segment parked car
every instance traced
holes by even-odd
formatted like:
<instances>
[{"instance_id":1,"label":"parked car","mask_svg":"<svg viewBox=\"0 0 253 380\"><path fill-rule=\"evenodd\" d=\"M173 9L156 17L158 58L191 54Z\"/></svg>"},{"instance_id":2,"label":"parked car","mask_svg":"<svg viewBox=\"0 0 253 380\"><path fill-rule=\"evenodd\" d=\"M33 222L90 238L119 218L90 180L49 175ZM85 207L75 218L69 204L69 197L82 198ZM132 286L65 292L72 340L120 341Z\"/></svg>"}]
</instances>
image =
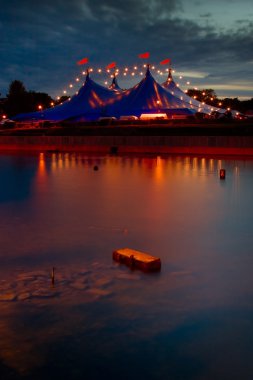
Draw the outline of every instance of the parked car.
<instances>
[{"instance_id":1,"label":"parked car","mask_svg":"<svg viewBox=\"0 0 253 380\"><path fill-rule=\"evenodd\" d=\"M10 119L3 119L0 123L0 125L1 127L10 128L15 126L15 121L14 121Z\"/></svg>"}]
</instances>

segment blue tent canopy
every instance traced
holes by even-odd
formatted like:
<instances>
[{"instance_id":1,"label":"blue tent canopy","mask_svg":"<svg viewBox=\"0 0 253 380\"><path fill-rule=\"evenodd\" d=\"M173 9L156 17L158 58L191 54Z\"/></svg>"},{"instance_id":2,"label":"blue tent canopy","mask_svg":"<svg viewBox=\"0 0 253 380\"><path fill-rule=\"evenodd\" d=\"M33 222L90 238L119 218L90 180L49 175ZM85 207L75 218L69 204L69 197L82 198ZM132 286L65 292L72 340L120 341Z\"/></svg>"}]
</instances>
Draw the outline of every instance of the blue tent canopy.
<instances>
[{"instance_id":1,"label":"blue tent canopy","mask_svg":"<svg viewBox=\"0 0 253 380\"><path fill-rule=\"evenodd\" d=\"M187 115L195 113L194 107L174 96L170 93L158 83L155 80L151 74L149 67L148 67L144 78L136 85L132 88L117 96L117 100L110 105L107 106L107 111L111 116L134 115L139 117L143 113L165 112L168 114L183 114Z\"/></svg>"},{"instance_id":2,"label":"blue tent canopy","mask_svg":"<svg viewBox=\"0 0 253 380\"><path fill-rule=\"evenodd\" d=\"M21 121L26 120L40 120L61 121L71 119L78 119L79 115L86 115L86 120L95 120L101 116L102 116L105 111L106 104L117 97L118 91L113 91L98 84L91 79L88 72L87 74L85 82L77 94L76 94L61 104L56 106L53 108L46 109L42 111L26 114L16 115L15 120Z\"/></svg>"},{"instance_id":3,"label":"blue tent canopy","mask_svg":"<svg viewBox=\"0 0 253 380\"><path fill-rule=\"evenodd\" d=\"M97 120L101 117L113 116L116 117L131 115L139 116L143 113L157 113L162 112L168 115L177 114L190 115L196 112L194 106L183 100L175 96L155 81L148 67L144 78L131 89L123 91L118 85L115 74L110 88L106 88L98 84L91 79L88 72L87 73L85 82L77 94L60 105L38 112L17 115L14 120L21 121L34 121L38 120L61 121L71 120L72 121L86 121Z\"/></svg>"}]
</instances>

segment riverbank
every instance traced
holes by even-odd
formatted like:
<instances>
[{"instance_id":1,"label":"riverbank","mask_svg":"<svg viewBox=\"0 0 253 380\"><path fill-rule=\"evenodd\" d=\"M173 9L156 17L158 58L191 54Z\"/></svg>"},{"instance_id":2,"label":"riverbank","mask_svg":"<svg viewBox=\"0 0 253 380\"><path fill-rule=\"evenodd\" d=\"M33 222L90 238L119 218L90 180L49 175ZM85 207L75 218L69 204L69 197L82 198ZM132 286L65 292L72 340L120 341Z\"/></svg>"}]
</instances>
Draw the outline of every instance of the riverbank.
<instances>
[{"instance_id":1,"label":"riverbank","mask_svg":"<svg viewBox=\"0 0 253 380\"><path fill-rule=\"evenodd\" d=\"M89 125L67 126L63 127L55 126L48 128L20 128L1 131L0 136L0 151L13 150L17 151L26 150L56 152L68 152L75 151L79 152L116 153L188 154L209 155L232 155L253 156L253 130L252 123L248 121L227 124L215 123L192 123L187 125L185 123L178 123L170 126L161 124L137 125L117 125L111 126Z\"/></svg>"}]
</instances>

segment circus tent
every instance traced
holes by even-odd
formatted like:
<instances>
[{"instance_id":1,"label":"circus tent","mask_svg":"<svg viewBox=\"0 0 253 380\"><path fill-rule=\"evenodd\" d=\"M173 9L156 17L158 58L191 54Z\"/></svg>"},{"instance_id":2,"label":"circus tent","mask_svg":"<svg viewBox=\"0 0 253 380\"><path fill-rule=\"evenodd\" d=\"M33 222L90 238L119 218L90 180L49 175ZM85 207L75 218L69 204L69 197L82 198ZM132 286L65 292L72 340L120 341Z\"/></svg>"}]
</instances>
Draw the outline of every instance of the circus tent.
<instances>
[{"instance_id":1,"label":"circus tent","mask_svg":"<svg viewBox=\"0 0 253 380\"><path fill-rule=\"evenodd\" d=\"M98 84L90 78L89 72L87 71L86 79L84 85L80 88L79 92L61 104L56 106L53 108L46 109L42 111L26 114L16 115L15 120L19 121L28 120L47 120L51 121L78 120L85 115L85 120L95 120L104 115L106 105L117 97L119 91L115 88L113 91Z\"/></svg>"},{"instance_id":2,"label":"circus tent","mask_svg":"<svg viewBox=\"0 0 253 380\"><path fill-rule=\"evenodd\" d=\"M166 88L163 87L153 78L148 65L145 77L133 87L124 91L120 89L115 76L109 89L98 84L90 78L89 72L87 71L86 79L84 84L76 95L63 103L52 108L37 112L26 114L17 115L14 120L21 121L34 121L38 120L59 121L88 121L97 120L101 117L117 117L131 115L139 117L144 113L165 113L168 115L193 115L196 111L196 107L185 100L183 100L169 92Z\"/></svg>"},{"instance_id":3,"label":"circus tent","mask_svg":"<svg viewBox=\"0 0 253 380\"><path fill-rule=\"evenodd\" d=\"M160 85L153 77L148 67L144 78L132 88L123 92L123 93L118 96L117 100L107 107L107 112L112 116L119 117L123 115L132 115L139 116L144 113L155 113L162 112L168 115L176 114L189 115L195 113L194 107L188 103L176 97Z\"/></svg>"}]
</instances>

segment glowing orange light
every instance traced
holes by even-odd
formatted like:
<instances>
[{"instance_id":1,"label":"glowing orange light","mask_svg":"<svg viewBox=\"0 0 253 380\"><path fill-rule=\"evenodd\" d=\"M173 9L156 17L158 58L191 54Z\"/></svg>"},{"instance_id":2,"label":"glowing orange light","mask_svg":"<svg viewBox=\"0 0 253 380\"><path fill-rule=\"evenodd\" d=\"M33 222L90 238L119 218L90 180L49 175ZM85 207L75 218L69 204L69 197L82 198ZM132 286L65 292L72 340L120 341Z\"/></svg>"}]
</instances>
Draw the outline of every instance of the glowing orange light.
<instances>
[{"instance_id":1,"label":"glowing orange light","mask_svg":"<svg viewBox=\"0 0 253 380\"><path fill-rule=\"evenodd\" d=\"M42 108L42 105L38 105L38 109L41 110L42 110L43 106Z\"/></svg>"},{"instance_id":2,"label":"glowing orange light","mask_svg":"<svg viewBox=\"0 0 253 380\"><path fill-rule=\"evenodd\" d=\"M5 119L8 117L5 115L3 115L2 118Z\"/></svg>"},{"instance_id":3,"label":"glowing orange light","mask_svg":"<svg viewBox=\"0 0 253 380\"><path fill-rule=\"evenodd\" d=\"M51 102L50 105L53 106L54 106L54 102Z\"/></svg>"}]
</instances>

